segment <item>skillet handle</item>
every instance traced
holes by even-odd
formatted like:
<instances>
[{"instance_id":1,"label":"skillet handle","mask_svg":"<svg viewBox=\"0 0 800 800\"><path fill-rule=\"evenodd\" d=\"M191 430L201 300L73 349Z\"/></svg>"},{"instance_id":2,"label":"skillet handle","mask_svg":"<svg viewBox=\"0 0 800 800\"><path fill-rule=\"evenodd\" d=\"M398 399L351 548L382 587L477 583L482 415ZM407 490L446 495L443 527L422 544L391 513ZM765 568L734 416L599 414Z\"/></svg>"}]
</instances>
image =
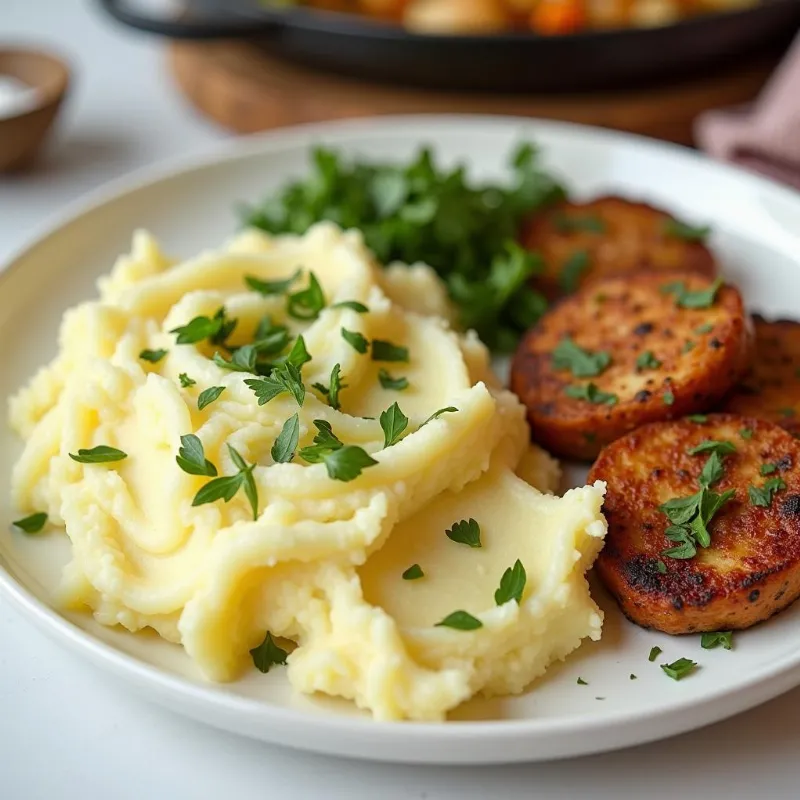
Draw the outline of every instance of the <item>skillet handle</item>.
<instances>
[{"instance_id":1,"label":"skillet handle","mask_svg":"<svg viewBox=\"0 0 800 800\"><path fill-rule=\"evenodd\" d=\"M167 19L132 10L124 0L97 0L103 10L120 23L140 30L175 39L187 39L202 40L240 38L279 31L283 26L277 19L254 18L247 16L221 15L202 15L184 19Z\"/></svg>"}]
</instances>

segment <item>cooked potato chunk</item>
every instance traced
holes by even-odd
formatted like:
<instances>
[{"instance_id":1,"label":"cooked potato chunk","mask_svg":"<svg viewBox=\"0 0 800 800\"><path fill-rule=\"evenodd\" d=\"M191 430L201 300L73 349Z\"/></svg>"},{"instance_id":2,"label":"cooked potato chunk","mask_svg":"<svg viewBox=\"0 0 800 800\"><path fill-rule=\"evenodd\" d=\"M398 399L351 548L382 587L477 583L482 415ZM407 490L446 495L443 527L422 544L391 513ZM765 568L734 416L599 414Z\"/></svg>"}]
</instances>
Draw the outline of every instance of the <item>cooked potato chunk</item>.
<instances>
[{"instance_id":1,"label":"cooked potato chunk","mask_svg":"<svg viewBox=\"0 0 800 800\"><path fill-rule=\"evenodd\" d=\"M769 322L760 317L755 317L755 355L751 369L725 402L723 410L772 421L795 435L800 435L800 323L792 321L782 321Z\"/></svg>"},{"instance_id":2,"label":"cooked potato chunk","mask_svg":"<svg viewBox=\"0 0 800 800\"><path fill-rule=\"evenodd\" d=\"M747 368L752 348L752 327L737 289L698 275L649 273L597 281L553 307L522 340L512 363L511 387L526 405L533 438L549 450L565 457L591 459L602 447L640 425L710 409L735 385Z\"/></svg>"},{"instance_id":3,"label":"cooked potato chunk","mask_svg":"<svg viewBox=\"0 0 800 800\"><path fill-rule=\"evenodd\" d=\"M715 276L716 268L712 254L702 241L705 231L677 221L667 213L646 204L631 202L618 197L603 197L588 203L565 202L533 217L524 231L522 239L525 246L540 253L543 257L544 273L536 279L536 286L550 298L571 293L591 280L624 273L637 273L644 270L664 272L695 272L710 277Z\"/></svg>"},{"instance_id":4,"label":"cooked potato chunk","mask_svg":"<svg viewBox=\"0 0 800 800\"><path fill-rule=\"evenodd\" d=\"M711 414L703 420L690 419L650 424L634 431L606 448L592 467L588 481L606 480L608 487L603 510L609 525L605 546L596 564L597 572L626 615L637 624L674 634L747 628L785 608L800 595L800 443L781 428L768 422L727 414Z\"/></svg>"}]
</instances>

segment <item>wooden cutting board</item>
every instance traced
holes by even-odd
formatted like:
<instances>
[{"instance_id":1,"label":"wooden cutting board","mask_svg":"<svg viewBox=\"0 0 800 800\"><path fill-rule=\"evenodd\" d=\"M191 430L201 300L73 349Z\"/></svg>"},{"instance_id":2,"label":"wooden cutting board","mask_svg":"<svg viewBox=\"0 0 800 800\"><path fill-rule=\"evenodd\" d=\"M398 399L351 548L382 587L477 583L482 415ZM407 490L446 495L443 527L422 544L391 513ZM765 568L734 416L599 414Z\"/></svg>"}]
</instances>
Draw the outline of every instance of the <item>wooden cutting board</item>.
<instances>
[{"instance_id":1,"label":"wooden cutting board","mask_svg":"<svg viewBox=\"0 0 800 800\"><path fill-rule=\"evenodd\" d=\"M242 134L301 123L389 114L420 113L479 113L542 117L620 129L685 144L692 144L692 122L705 109L743 103L753 99L778 61L775 56L746 59L722 71L672 85L618 92L560 95L508 95L435 92L373 83L320 72L273 57L251 43L236 41L174 43L169 46L169 65L180 89L196 108L224 126Z\"/></svg>"}]
</instances>

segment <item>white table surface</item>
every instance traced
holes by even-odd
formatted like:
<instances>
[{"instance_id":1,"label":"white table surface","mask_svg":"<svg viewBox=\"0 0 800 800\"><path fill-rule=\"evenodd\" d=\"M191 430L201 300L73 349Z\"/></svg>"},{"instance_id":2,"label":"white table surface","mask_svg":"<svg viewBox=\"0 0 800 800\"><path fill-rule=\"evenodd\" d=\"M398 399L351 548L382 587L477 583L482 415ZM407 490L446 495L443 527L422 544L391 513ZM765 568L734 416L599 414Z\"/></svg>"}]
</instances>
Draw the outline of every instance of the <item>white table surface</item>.
<instances>
[{"instance_id":1,"label":"white table surface","mask_svg":"<svg viewBox=\"0 0 800 800\"><path fill-rule=\"evenodd\" d=\"M304 798L468 800L475 798L649 798L710 797L779 799L800 797L800 689L732 720L668 741L608 755L538 765L483 768L401 767L343 761L274 748L207 728L151 706L45 638L0 599L0 799L15 800L66 798L130 800L142 798ZM69 200L107 180L166 157L210 146L226 135L192 113L181 101L165 72L160 44L146 37L125 32L100 16L89 0L0 0L0 42L25 41L53 47L65 54L75 66L76 81L63 122L46 156L34 173L12 178L0 177L0 262L17 247L35 226Z\"/></svg>"}]
</instances>

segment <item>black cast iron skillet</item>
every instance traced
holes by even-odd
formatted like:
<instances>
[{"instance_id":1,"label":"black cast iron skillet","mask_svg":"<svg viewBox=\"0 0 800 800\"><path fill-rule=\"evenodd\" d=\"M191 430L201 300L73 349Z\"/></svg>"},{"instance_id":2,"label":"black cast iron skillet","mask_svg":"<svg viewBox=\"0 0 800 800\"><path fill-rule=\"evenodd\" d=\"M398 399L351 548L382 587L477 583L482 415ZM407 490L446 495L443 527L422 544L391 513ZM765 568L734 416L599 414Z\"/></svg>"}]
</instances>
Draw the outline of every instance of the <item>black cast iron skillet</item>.
<instances>
[{"instance_id":1,"label":"black cast iron skillet","mask_svg":"<svg viewBox=\"0 0 800 800\"><path fill-rule=\"evenodd\" d=\"M422 35L355 15L301 8L271 9L257 0L195 0L179 18L154 17L141 11L132 0L98 0L104 9L121 23L175 39L249 38L273 53L326 70L435 89L510 92L563 92L621 88L689 77L732 62L761 49L777 49L786 45L800 28L800 0L766 0L749 9L697 17L665 27L582 32L572 35L545 37L526 32L473 36Z\"/></svg>"}]
</instances>

